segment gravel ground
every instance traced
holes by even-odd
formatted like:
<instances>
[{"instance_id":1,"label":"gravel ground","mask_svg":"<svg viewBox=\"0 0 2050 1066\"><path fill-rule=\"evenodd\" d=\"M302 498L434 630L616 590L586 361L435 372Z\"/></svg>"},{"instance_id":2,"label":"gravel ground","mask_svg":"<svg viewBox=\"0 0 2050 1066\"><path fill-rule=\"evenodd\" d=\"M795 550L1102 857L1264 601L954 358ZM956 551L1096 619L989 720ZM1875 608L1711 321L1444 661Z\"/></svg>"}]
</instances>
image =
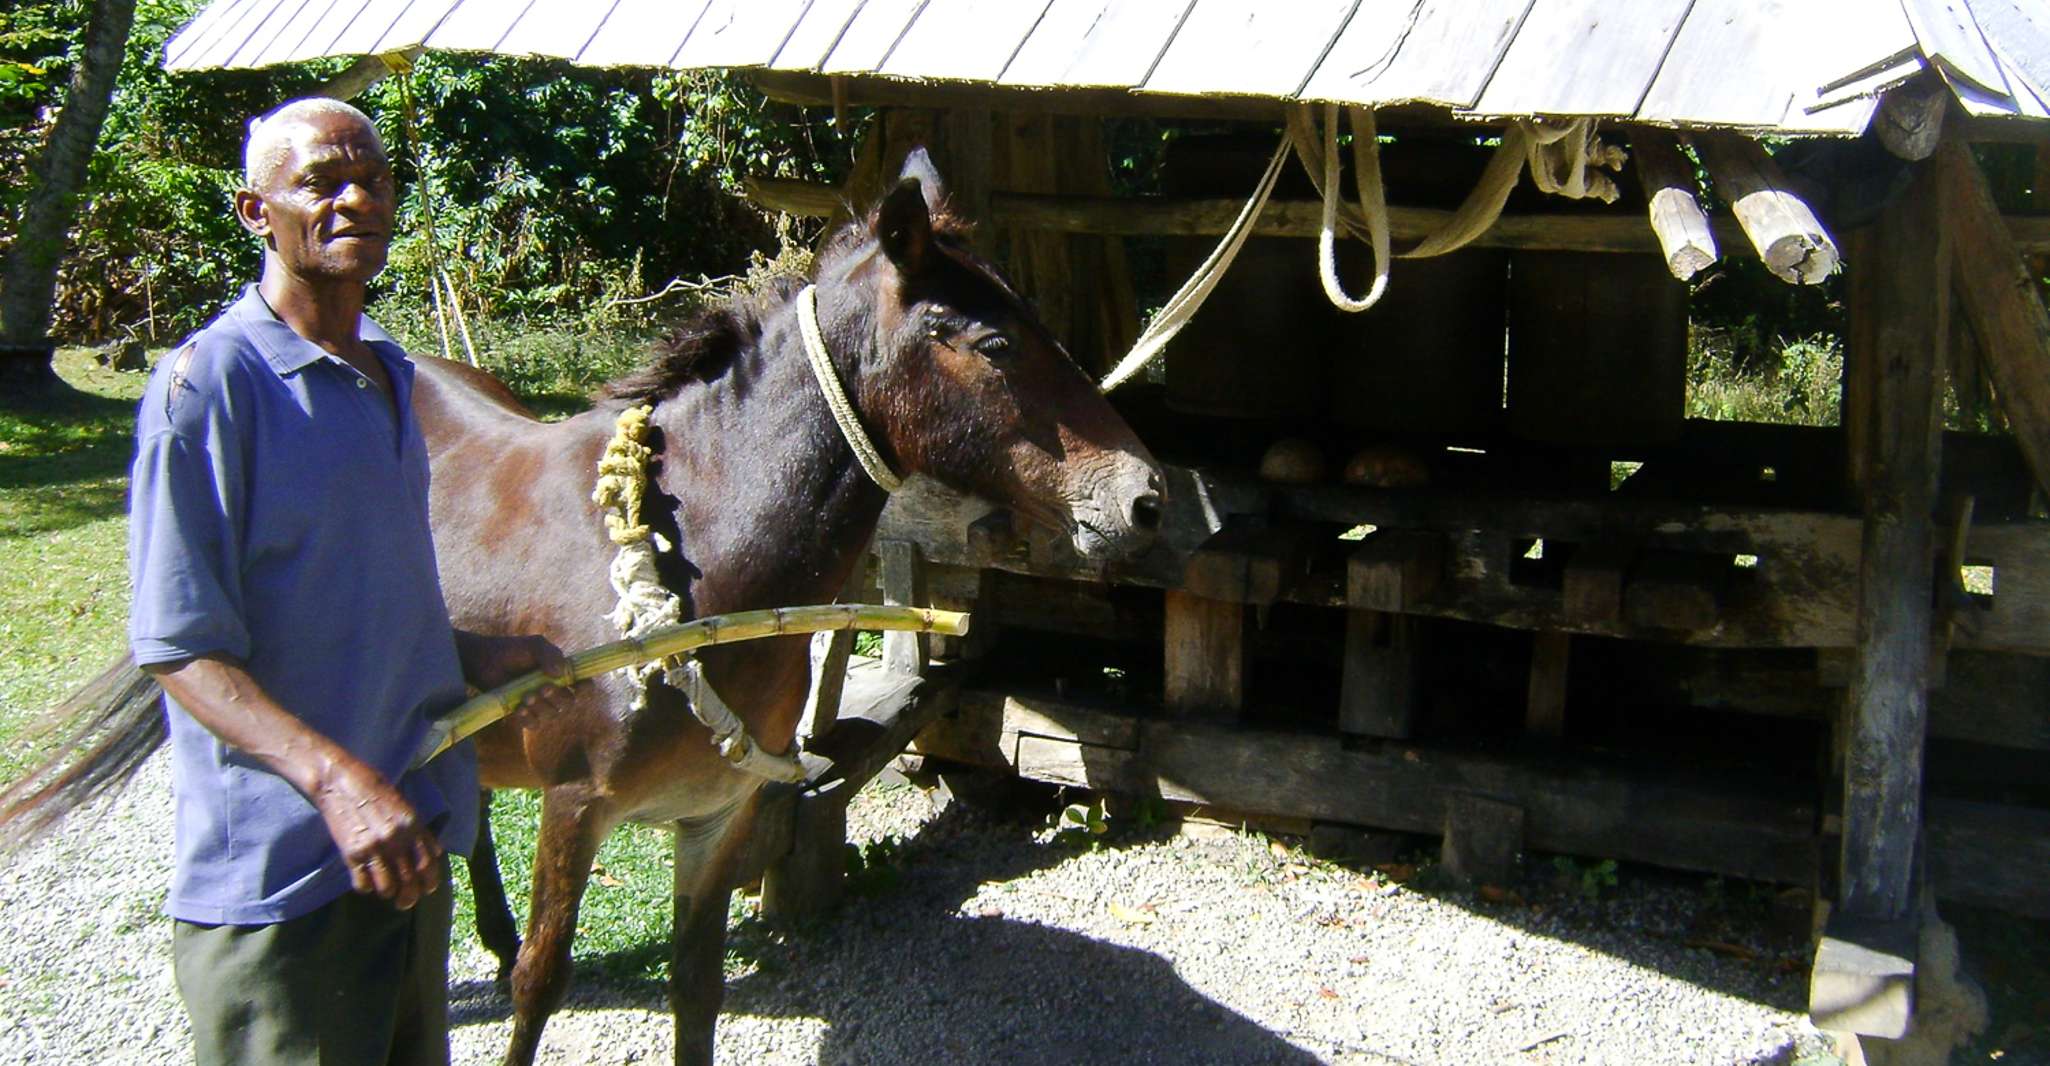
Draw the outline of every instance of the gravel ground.
<instances>
[{"instance_id":1,"label":"gravel ground","mask_svg":"<svg viewBox=\"0 0 2050 1066\"><path fill-rule=\"evenodd\" d=\"M1254 833L1128 836L1091 851L1032 823L992 819L902 783L870 787L851 812L856 839L900 838L836 919L786 938L753 924L750 963L729 980L718 1053L730 1063L1798 1063L1819 1066L1837 1061L1801 1013L1807 960L1800 935L1773 920L1770 895L1746 888L1704 893L1701 880L1628 869L1599 902L1541 875L1490 898L1398 884L1406 870L1362 871L1312 860ZM0 1062L163 1063L190 1055L170 972L167 922L158 916L168 857L167 770L159 758L119 800L0 868ZM662 987L651 980L597 980L586 972L544 1038L543 1062L667 1062L671 1036ZM460 1063L495 1062L509 1030L508 1001L491 985L491 959L466 942L454 958L455 1056Z\"/></svg>"}]
</instances>

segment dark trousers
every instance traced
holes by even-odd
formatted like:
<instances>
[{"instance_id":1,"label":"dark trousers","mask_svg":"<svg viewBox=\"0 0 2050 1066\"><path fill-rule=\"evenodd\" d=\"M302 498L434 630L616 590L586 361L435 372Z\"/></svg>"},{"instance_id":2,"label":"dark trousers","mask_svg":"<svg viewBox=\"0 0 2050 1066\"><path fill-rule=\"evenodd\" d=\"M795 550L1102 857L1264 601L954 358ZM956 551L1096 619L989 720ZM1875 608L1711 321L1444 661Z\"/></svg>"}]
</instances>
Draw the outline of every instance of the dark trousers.
<instances>
[{"instance_id":1,"label":"dark trousers","mask_svg":"<svg viewBox=\"0 0 2050 1066\"><path fill-rule=\"evenodd\" d=\"M452 898L445 869L440 890L404 912L375 897L350 893L308 915L266 926L213 926L174 922L174 970L190 1018L199 1066L444 1066L448 1063L447 964Z\"/></svg>"}]
</instances>

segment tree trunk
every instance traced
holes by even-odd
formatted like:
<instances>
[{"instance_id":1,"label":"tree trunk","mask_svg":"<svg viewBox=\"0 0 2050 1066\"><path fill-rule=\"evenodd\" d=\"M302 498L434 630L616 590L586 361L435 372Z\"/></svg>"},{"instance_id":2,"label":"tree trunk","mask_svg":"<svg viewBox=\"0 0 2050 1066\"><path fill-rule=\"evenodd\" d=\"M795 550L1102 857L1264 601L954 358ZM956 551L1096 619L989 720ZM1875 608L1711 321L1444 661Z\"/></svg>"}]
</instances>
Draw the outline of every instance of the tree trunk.
<instances>
[{"instance_id":1,"label":"tree trunk","mask_svg":"<svg viewBox=\"0 0 2050 1066\"><path fill-rule=\"evenodd\" d=\"M50 361L55 347L48 336L59 267L80 191L109 106L135 13L136 0L95 0L62 109L34 168L34 186L24 204L15 241L0 271L0 387L9 390L52 386L57 381Z\"/></svg>"}]
</instances>

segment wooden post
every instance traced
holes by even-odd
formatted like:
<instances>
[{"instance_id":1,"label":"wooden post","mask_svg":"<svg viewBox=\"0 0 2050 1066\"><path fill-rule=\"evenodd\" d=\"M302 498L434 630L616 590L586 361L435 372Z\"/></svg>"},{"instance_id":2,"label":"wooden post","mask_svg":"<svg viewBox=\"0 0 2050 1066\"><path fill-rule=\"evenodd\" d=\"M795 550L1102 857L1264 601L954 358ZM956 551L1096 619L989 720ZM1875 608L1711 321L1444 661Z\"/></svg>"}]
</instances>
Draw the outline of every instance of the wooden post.
<instances>
[{"instance_id":1,"label":"wooden post","mask_svg":"<svg viewBox=\"0 0 2050 1066\"><path fill-rule=\"evenodd\" d=\"M1164 702L1170 711L1183 714L1222 710L1236 713L1245 707L1245 604L1210 599L1170 588L1165 594L1164 652L1165 656Z\"/></svg>"},{"instance_id":2,"label":"wooden post","mask_svg":"<svg viewBox=\"0 0 2050 1066\"><path fill-rule=\"evenodd\" d=\"M1338 728L1345 734L1389 738L1405 738L1412 735L1416 710L1417 619L1373 610L1348 610Z\"/></svg>"},{"instance_id":3,"label":"wooden post","mask_svg":"<svg viewBox=\"0 0 2050 1066\"><path fill-rule=\"evenodd\" d=\"M1845 718L1845 784L1838 911L1848 918L1890 921L1908 916L1914 853L1922 821L1922 785L1932 604L1932 523L1941 429L1937 384L1948 329L1949 257L1934 173L1927 168L1875 223L1866 256L1849 280L1848 392L1847 410L1866 424L1853 429L1864 516L1855 666Z\"/></svg>"},{"instance_id":4,"label":"wooden post","mask_svg":"<svg viewBox=\"0 0 2050 1066\"><path fill-rule=\"evenodd\" d=\"M891 606L929 606L921 551L917 544L906 541L889 540L877 542L883 602ZM883 634L882 660L886 669L903 674L924 674L929 655L928 634L892 631Z\"/></svg>"},{"instance_id":5,"label":"wooden post","mask_svg":"<svg viewBox=\"0 0 2050 1066\"><path fill-rule=\"evenodd\" d=\"M1639 126L1630 131L1632 154L1647 195L1650 223L1659 240L1669 270L1676 279L1687 280L1717 260L1717 248L1708 217L1700 206L1693 164L1681 152L1676 138L1668 131Z\"/></svg>"},{"instance_id":6,"label":"wooden post","mask_svg":"<svg viewBox=\"0 0 2050 1066\"><path fill-rule=\"evenodd\" d=\"M795 802L790 850L768 867L763 877L762 902L764 916L779 922L802 922L821 916L839 902L845 891L846 800L838 796L800 796Z\"/></svg>"},{"instance_id":7,"label":"wooden post","mask_svg":"<svg viewBox=\"0 0 2050 1066\"><path fill-rule=\"evenodd\" d=\"M1563 737L1565 726L1567 684L1570 658L1571 634L1558 631L1540 631L1533 634L1525 724L1526 731L1539 736Z\"/></svg>"},{"instance_id":8,"label":"wooden post","mask_svg":"<svg viewBox=\"0 0 2050 1066\"><path fill-rule=\"evenodd\" d=\"M1785 176L1758 143L1740 134L1702 132L1690 137L1715 183L1718 194L1729 204L1748 237L1773 274L1790 283L1817 284L1836 271L1840 256L1834 242L1806 203L1788 189Z\"/></svg>"}]
</instances>

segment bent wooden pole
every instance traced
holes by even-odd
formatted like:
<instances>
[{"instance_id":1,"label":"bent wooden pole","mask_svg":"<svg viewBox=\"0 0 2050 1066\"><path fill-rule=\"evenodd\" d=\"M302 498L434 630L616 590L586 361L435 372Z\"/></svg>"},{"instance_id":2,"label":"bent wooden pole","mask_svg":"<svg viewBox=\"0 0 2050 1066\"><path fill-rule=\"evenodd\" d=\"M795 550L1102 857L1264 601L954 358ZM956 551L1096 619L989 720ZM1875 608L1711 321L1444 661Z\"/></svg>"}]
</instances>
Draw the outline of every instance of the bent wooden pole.
<instances>
[{"instance_id":1,"label":"bent wooden pole","mask_svg":"<svg viewBox=\"0 0 2050 1066\"><path fill-rule=\"evenodd\" d=\"M655 630L642 636L612 642L571 655L569 675L555 679L536 671L467 701L439 719L415 765L423 764L489 725L509 715L521 702L545 685L569 685L614 671L676 656L699 647L761 638L836 630L883 630L963 636L969 629L968 614L934 609L851 604L766 609L713 616Z\"/></svg>"},{"instance_id":2,"label":"bent wooden pole","mask_svg":"<svg viewBox=\"0 0 2050 1066\"><path fill-rule=\"evenodd\" d=\"M1808 204L1788 189L1786 177L1758 143L1738 134L1700 133L1690 137L1721 196L1729 204L1746 234L1773 275L1789 283L1817 284L1837 271L1841 253Z\"/></svg>"},{"instance_id":3,"label":"bent wooden pole","mask_svg":"<svg viewBox=\"0 0 2050 1066\"><path fill-rule=\"evenodd\" d=\"M2050 490L2050 313L2036 293L2036 282L1995 205L1987 181L1965 143L1948 139L1935 155L1940 200L1947 208L1955 286L1977 339L1981 363L2038 485Z\"/></svg>"}]
</instances>

